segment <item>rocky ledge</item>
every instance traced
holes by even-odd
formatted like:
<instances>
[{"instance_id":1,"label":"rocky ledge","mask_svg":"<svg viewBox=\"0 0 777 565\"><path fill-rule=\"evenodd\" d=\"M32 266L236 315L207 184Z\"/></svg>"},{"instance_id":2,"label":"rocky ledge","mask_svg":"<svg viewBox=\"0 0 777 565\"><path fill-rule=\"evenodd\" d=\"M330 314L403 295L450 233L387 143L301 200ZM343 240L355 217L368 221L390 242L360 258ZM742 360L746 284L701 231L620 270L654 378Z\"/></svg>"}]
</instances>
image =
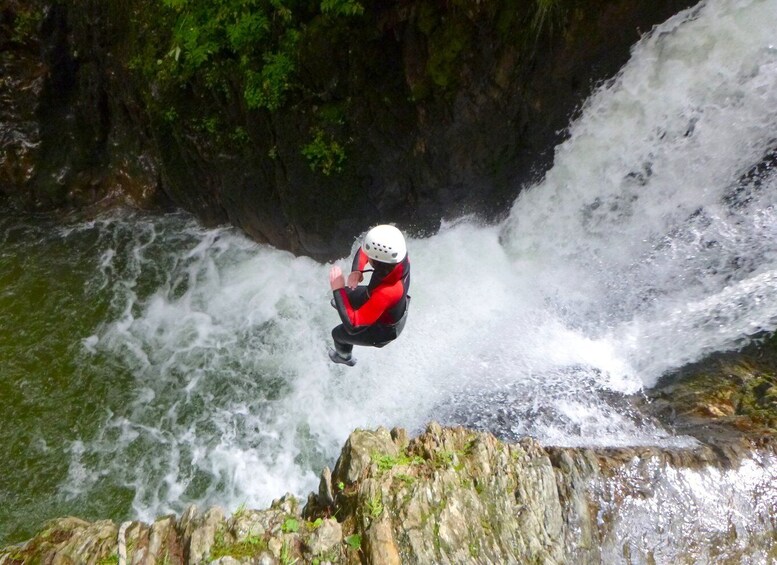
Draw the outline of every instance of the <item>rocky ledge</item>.
<instances>
[{"instance_id":1,"label":"rocky ledge","mask_svg":"<svg viewBox=\"0 0 777 565\"><path fill-rule=\"evenodd\" d=\"M72 517L55 519L30 541L0 550L0 565L42 564L140 564L213 563L232 565L242 563L632 563L679 562L777 563L777 376L777 337L772 336L735 353L716 354L663 379L658 386L630 400L644 413L689 438L692 447L548 448L529 437L510 445L489 433L429 424L425 432L412 440L403 429L356 430L348 438L333 471L324 468L318 491L303 502L288 493L263 511L240 508L228 517L220 507L201 511L192 506L180 516L164 516L149 524L135 521L118 524L108 520L91 523ZM727 526L704 530L705 513Z\"/></svg>"},{"instance_id":2,"label":"rocky ledge","mask_svg":"<svg viewBox=\"0 0 777 565\"><path fill-rule=\"evenodd\" d=\"M53 521L40 534L25 543L0 550L0 565L15 565L24 563L87 564L262 563L600 563L608 559L601 549L618 536L616 516L623 501L630 497L648 498L658 472L738 465L736 452L699 444L696 448L677 450L650 447L611 449L545 448L528 438L516 444L505 444L490 434L458 428L444 428L432 422L421 436L410 440L403 429L356 430L348 439L333 471L323 470L318 493L310 493L306 504L288 494L264 510L239 509L228 517L220 507L201 512L192 506L179 518L167 515L152 523L100 521L92 524L70 516ZM758 555L777 558L777 540L768 528L751 535L749 542L760 547ZM763 439L749 448L765 455L760 464L774 466L774 443ZM620 557L629 554L629 540L614 541ZM744 554L733 548L721 562L736 563Z\"/></svg>"}]
</instances>

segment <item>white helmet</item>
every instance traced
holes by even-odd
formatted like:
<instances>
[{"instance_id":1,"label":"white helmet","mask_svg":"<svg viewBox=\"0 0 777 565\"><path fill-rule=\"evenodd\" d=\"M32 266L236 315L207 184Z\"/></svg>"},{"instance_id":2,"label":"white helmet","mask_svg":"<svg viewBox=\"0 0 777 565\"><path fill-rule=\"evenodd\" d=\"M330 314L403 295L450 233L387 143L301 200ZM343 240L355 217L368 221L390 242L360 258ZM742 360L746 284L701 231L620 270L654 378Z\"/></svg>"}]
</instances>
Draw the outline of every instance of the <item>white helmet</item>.
<instances>
[{"instance_id":1,"label":"white helmet","mask_svg":"<svg viewBox=\"0 0 777 565\"><path fill-rule=\"evenodd\" d=\"M380 225L371 229L366 235L362 244L362 249L369 258L380 262L392 264L400 263L405 258L407 251L405 240L400 230L391 225Z\"/></svg>"}]
</instances>

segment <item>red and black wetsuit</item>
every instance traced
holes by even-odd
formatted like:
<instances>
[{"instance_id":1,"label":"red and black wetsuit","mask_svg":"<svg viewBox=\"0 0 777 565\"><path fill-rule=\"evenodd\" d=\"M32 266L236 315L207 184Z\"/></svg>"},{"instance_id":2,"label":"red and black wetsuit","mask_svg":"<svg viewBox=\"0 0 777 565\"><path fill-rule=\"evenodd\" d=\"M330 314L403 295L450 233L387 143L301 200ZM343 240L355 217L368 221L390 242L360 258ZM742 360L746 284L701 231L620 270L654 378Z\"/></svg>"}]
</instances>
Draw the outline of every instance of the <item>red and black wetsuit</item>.
<instances>
[{"instance_id":1,"label":"red and black wetsuit","mask_svg":"<svg viewBox=\"0 0 777 565\"><path fill-rule=\"evenodd\" d=\"M344 288L333 291L335 306L343 323L333 329L332 334L337 352L345 357L350 354L354 345L365 345L381 347L393 340L401 333L406 319L408 300L407 294L410 282L410 264L407 255L399 264L390 264L374 261L372 276L368 286L359 286L355 289ZM351 271L363 271L368 262L368 257L360 247L354 259Z\"/></svg>"}]
</instances>

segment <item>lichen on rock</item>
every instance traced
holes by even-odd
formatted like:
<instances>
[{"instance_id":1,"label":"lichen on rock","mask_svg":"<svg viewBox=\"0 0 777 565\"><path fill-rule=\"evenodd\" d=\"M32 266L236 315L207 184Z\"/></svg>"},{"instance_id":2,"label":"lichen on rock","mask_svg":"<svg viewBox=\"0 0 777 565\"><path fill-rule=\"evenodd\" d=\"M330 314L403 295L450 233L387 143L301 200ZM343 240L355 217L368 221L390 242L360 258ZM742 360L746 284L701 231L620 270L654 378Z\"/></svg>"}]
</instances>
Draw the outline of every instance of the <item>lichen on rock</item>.
<instances>
[{"instance_id":1,"label":"lichen on rock","mask_svg":"<svg viewBox=\"0 0 777 565\"><path fill-rule=\"evenodd\" d=\"M409 441L403 430L358 430L351 435L336 466L334 481L341 483L330 504L312 494L305 509L294 496L286 495L264 510L239 509L230 517L216 507L201 513L192 506L177 520L168 515L149 525L133 522L125 530L127 564L214 563L229 565L253 563L460 563L602 563L602 543L615 534L617 506L627 499L653 496L651 480L655 473L720 465L722 454L706 446L682 451L653 447L597 449L581 448L544 448L531 438L509 445L488 433L431 424L423 434ZM50 523L42 533L25 543L0 550L0 565L34 562L53 563L118 563L118 526L110 521L88 523L76 518L64 518Z\"/></svg>"}]
</instances>

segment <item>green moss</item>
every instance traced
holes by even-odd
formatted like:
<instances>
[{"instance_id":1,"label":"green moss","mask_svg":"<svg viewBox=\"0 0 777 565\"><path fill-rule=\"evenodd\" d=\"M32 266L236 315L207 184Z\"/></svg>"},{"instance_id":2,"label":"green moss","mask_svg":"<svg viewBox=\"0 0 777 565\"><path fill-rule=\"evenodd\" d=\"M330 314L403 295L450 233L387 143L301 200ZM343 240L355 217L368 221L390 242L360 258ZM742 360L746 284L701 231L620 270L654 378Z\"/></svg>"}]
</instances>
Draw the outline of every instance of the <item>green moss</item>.
<instances>
[{"instance_id":1,"label":"green moss","mask_svg":"<svg viewBox=\"0 0 777 565\"><path fill-rule=\"evenodd\" d=\"M377 464L379 473L387 472L397 466L407 466L421 464L424 462L423 458L416 456L410 456L404 453L395 456L389 455L384 455L373 453L371 456L372 461Z\"/></svg>"},{"instance_id":2,"label":"green moss","mask_svg":"<svg viewBox=\"0 0 777 565\"><path fill-rule=\"evenodd\" d=\"M350 23L364 12L363 4L355 0L327 0L301 3L290 0L226 0L208 3L191 0L140 0L131 6L117 8L116 21L128 22L122 29L121 52L125 54L152 122L166 127L174 138L173 149L192 137L191 130L201 135L195 136L200 145L207 144L215 156L248 150L252 145L267 140L260 152L273 161L281 157L271 138L252 139L247 125L256 123L256 119L274 125L273 114L283 118L291 105L302 103L302 112L311 111L310 139L296 143L313 171L329 176L343 172L349 136L347 132L329 131L331 125L346 126L346 103L333 102L329 85L349 83L340 76L343 66L334 64L322 72L317 60L324 52L335 51L335 46L359 41L352 32L361 28ZM324 48L313 48L310 43L325 39Z\"/></svg>"},{"instance_id":3,"label":"green moss","mask_svg":"<svg viewBox=\"0 0 777 565\"><path fill-rule=\"evenodd\" d=\"M416 24L419 30L419 31L429 37L438 26L441 18L434 4L430 2L420 2L417 7Z\"/></svg>"},{"instance_id":4,"label":"green moss","mask_svg":"<svg viewBox=\"0 0 777 565\"><path fill-rule=\"evenodd\" d=\"M364 11L364 6L355 0L321 0L321 12L328 15L345 16L350 17L363 15Z\"/></svg>"},{"instance_id":5,"label":"green moss","mask_svg":"<svg viewBox=\"0 0 777 565\"><path fill-rule=\"evenodd\" d=\"M366 501L366 514L373 519L377 519L383 514L384 508L381 495L378 493L373 497Z\"/></svg>"},{"instance_id":6,"label":"green moss","mask_svg":"<svg viewBox=\"0 0 777 565\"><path fill-rule=\"evenodd\" d=\"M361 536L358 534L354 534L345 538L345 543L352 549L357 550L361 550Z\"/></svg>"},{"instance_id":7,"label":"green moss","mask_svg":"<svg viewBox=\"0 0 777 565\"><path fill-rule=\"evenodd\" d=\"M698 397L705 402L724 407L731 406L735 414L749 418L756 424L772 428L777 427L777 377L773 374L768 374L758 367L746 362L742 362L735 365L726 364L723 368L728 377L722 378L711 375L694 384L695 391ZM706 385L704 390L699 389L702 384Z\"/></svg>"},{"instance_id":8,"label":"green moss","mask_svg":"<svg viewBox=\"0 0 777 565\"><path fill-rule=\"evenodd\" d=\"M439 451L435 454L434 463L435 468L446 468L452 466L454 461L454 453L450 451Z\"/></svg>"},{"instance_id":9,"label":"green moss","mask_svg":"<svg viewBox=\"0 0 777 565\"><path fill-rule=\"evenodd\" d=\"M411 90L411 94L409 98L409 102L418 102L423 100L427 98L432 95L432 90L431 83L427 81L420 81L411 85L410 90Z\"/></svg>"},{"instance_id":10,"label":"green moss","mask_svg":"<svg viewBox=\"0 0 777 565\"><path fill-rule=\"evenodd\" d=\"M496 22L496 28L499 35L503 41L509 39L514 32L520 21L523 14L525 5L518 0L504 0L499 5Z\"/></svg>"},{"instance_id":11,"label":"green moss","mask_svg":"<svg viewBox=\"0 0 777 565\"><path fill-rule=\"evenodd\" d=\"M299 528L299 521L292 517L288 517L284 522L281 529L285 533L294 533L298 532Z\"/></svg>"},{"instance_id":12,"label":"green moss","mask_svg":"<svg viewBox=\"0 0 777 565\"><path fill-rule=\"evenodd\" d=\"M40 565L42 562L42 557L49 549L59 546L71 539L75 531L68 526L68 519L61 519L50 522L41 533L25 544L23 548L14 549L9 555L12 562L17 561L26 565Z\"/></svg>"},{"instance_id":13,"label":"green moss","mask_svg":"<svg viewBox=\"0 0 777 565\"><path fill-rule=\"evenodd\" d=\"M313 139L301 148L301 153L307 160L311 170L319 172L327 176L329 176L336 172L342 172L346 159L346 152L344 147L330 135L326 134L320 129L313 130Z\"/></svg>"},{"instance_id":14,"label":"green moss","mask_svg":"<svg viewBox=\"0 0 777 565\"><path fill-rule=\"evenodd\" d=\"M41 8L35 5L37 2L29 2L27 6L20 2L13 14L11 38L14 42L24 42L36 37L38 27L43 17L43 12Z\"/></svg>"},{"instance_id":15,"label":"green moss","mask_svg":"<svg viewBox=\"0 0 777 565\"><path fill-rule=\"evenodd\" d=\"M274 111L279 109L284 105L286 92L292 87L292 75L295 69L292 58L286 53L269 53L264 56L264 65L260 71L246 70L244 96L249 108L255 109L264 108Z\"/></svg>"},{"instance_id":16,"label":"green moss","mask_svg":"<svg viewBox=\"0 0 777 565\"><path fill-rule=\"evenodd\" d=\"M255 535L249 535L243 541L230 543L226 541L226 533L222 527L216 533L214 537L214 543L210 552L210 559L215 560L227 556L237 559L243 559L258 556L261 552L267 548L267 544L263 537Z\"/></svg>"},{"instance_id":17,"label":"green moss","mask_svg":"<svg viewBox=\"0 0 777 565\"><path fill-rule=\"evenodd\" d=\"M491 536L493 535L493 527L491 523L487 518L483 517L481 517L481 526L483 530L486 535Z\"/></svg>"},{"instance_id":18,"label":"green moss","mask_svg":"<svg viewBox=\"0 0 777 565\"><path fill-rule=\"evenodd\" d=\"M659 395L666 396L676 411L682 414L705 419L713 418L721 422L730 424L742 431L777 431L777 356L773 354L774 338L770 337L762 342L754 344L739 352L719 355L711 360L683 370L669 386L667 392L658 391Z\"/></svg>"},{"instance_id":19,"label":"green moss","mask_svg":"<svg viewBox=\"0 0 777 565\"><path fill-rule=\"evenodd\" d=\"M335 102L333 103L327 103L319 107L316 113L317 117L322 123L330 125L343 125L345 121L347 105L343 102Z\"/></svg>"},{"instance_id":20,"label":"green moss","mask_svg":"<svg viewBox=\"0 0 777 565\"><path fill-rule=\"evenodd\" d=\"M472 454L478 442L478 436L475 434L471 434L468 438L462 451L464 455L468 456Z\"/></svg>"},{"instance_id":21,"label":"green moss","mask_svg":"<svg viewBox=\"0 0 777 565\"><path fill-rule=\"evenodd\" d=\"M474 32L470 23L463 19L448 20L446 24L435 29L429 38L429 57L427 63L427 71L434 85L444 90L449 89L456 85L459 77L463 56L471 50L471 45Z\"/></svg>"}]
</instances>

